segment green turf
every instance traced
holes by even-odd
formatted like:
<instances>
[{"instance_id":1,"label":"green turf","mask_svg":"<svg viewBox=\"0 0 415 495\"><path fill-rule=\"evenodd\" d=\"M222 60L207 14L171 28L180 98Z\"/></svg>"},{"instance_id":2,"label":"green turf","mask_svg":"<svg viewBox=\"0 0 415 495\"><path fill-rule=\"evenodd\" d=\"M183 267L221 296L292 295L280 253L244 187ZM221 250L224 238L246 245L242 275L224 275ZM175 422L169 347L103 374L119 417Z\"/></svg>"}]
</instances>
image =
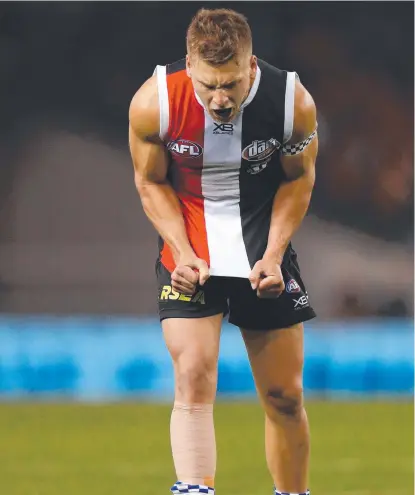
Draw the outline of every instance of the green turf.
<instances>
[{"instance_id":1,"label":"green turf","mask_svg":"<svg viewBox=\"0 0 415 495\"><path fill-rule=\"evenodd\" d=\"M158 495L170 493L168 488L175 480L170 454L169 437L170 406L130 404L99 405L3 404L0 408L0 495ZM307 407L312 431L311 487L313 495L413 495L413 405L409 403L350 403L310 402ZM262 413L256 404L218 403L215 413L218 449L217 493L225 495L249 495L272 494L272 484L266 469L263 452L263 428Z\"/></svg>"}]
</instances>

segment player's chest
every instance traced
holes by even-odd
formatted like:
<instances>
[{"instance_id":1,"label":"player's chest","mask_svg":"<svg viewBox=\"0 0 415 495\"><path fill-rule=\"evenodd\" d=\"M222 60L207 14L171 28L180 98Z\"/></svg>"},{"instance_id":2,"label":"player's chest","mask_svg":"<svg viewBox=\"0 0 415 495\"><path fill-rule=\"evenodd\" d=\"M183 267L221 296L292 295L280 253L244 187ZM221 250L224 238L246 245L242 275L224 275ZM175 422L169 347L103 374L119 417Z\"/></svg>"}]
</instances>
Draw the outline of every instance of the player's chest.
<instances>
[{"instance_id":1,"label":"player's chest","mask_svg":"<svg viewBox=\"0 0 415 495\"><path fill-rule=\"evenodd\" d=\"M215 122L206 114L203 126L195 127L183 125L173 133L167 145L173 164L177 167L187 169L201 168L216 171L223 169L244 169L249 173L254 175L262 171L276 154L280 144L275 137L272 127L264 123L246 119L242 114L229 123L223 123Z\"/></svg>"}]
</instances>

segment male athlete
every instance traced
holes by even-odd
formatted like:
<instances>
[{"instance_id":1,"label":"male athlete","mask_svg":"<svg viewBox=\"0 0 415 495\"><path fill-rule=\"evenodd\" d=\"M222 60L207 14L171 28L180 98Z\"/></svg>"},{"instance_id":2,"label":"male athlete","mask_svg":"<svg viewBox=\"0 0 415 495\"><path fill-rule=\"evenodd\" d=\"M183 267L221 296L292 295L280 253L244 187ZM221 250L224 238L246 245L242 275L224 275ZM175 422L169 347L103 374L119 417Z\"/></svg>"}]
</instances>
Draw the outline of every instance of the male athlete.
<instances>
[{"instance_id":1,"label":"male athlete","mask_svg":"<svg viewBox=\"0 0 415 495\"><path fill-rule=\"evenodd\" d=\"M308 494L309 432L302 391L303 345L303 322L314 317L290 240L306 215L315 179L315 162L317 153L316 110L313 100L295 73L277 69L253 55L251 32L245 17L231 10L209 10L201 9L188 27L186 59L166 66L157 66L154 74L138 91L131 102L129 139L137 189L145 212L160 236L160 253L156 266L159 289L159 309L164 338L173 361L175 377L175 397L171 420L171 443L177 481L171 489L173 493L214 493L216 454L213 411L216 390L219 341L222 319L229 313L229 321L240 328L247 350L260 401L265 411L265 447L267 464L274 482L275 494Z\"/></svg>"}]
</instances>

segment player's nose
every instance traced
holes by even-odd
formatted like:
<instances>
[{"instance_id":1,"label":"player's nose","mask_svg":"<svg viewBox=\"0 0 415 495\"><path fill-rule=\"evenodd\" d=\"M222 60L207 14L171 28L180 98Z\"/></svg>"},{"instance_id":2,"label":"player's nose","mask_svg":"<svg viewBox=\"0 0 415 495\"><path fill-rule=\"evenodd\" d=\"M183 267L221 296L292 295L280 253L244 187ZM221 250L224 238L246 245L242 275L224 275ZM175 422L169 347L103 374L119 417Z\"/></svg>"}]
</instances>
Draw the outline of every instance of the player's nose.
<instances>
[{"instance_id":1,"label":"player's nose","mask_svg":"<svg viewBox=\"0 0 415 495\"><path fill-rule=\"evenodd\" d=\"M221 91L219 91L214 94L212 101L213 104L215 109L219 109L227 106L229 102L229 99L225 93Z\"/></svg>"}]
</instances>

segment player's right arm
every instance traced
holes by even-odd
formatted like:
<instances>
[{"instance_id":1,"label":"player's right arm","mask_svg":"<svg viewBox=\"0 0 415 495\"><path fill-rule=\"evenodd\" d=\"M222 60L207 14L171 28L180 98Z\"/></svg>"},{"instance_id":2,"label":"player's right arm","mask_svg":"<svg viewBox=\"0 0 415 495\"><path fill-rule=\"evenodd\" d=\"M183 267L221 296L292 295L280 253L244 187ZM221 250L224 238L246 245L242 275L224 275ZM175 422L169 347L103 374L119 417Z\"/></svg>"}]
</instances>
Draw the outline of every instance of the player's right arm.
<instances>
[{"instance_id":1,"label":"player's right arm","mask_svg":"<svg viewBox=\"0 0 415 495\"><path fill-rule=\"evenodd\" d=\"M145 213L161 237L170 247L177 266L174 275L177 280L176 288L180 289L182 284L186 285L187 274L182 274L184 265L199 270L202 279L209 278L206 274L207 266L200 266L202 261L197 258L187 236L185 225L178 197L167 178L168 164L168 157L166 148L159 136L159 106L156 76L152 76L137 92L131 102L129 112L129 144L134 170L134 180Z\"/></svg>"},{"instance_id":2,"label":"player's right arm","mask_svg":"<svg viewBox=\"0 0 415 495\"><path fill-rule=\"evenodd\" d=\"M134 168L134 179L145 213L159 234L170 247L176 262L185 254L194 253L187 238L184 221L177 195L167 180L168 160L167 151L159 136L159 106L156 79L154 75L138 90L131 102L129 113L129 145Z\"/></svg>"}]
</instances>

